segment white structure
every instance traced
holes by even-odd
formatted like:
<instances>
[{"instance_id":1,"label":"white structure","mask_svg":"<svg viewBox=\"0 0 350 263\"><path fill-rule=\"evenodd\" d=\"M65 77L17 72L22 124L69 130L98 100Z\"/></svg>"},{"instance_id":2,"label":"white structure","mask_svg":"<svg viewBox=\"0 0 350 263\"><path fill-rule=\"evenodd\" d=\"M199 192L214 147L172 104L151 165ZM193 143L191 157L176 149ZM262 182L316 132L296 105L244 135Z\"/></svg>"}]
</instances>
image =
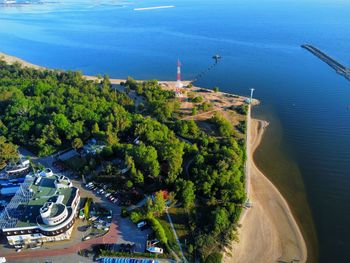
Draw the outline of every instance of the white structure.
<instances>
[{"instance_id":1,"label":"white structure","mask_svg":"<svg viewBox=\"0 0 350 263\"><path fill-rule=\"evenodd\" d=\"M65 205L64 205L60 203L46 202L43 207L40 208L40 214L43 221L46 225L54 226L62 222L66 219L68 215L68 211Z\"/></svg>"},{"instance_id":2,"label":"white structure","mask_svg":"<svg viewBox=\"0 0 350 263\"><path fill-rule=\"evenodd\" d=\"M250 103L252 103L253 97L253 93L255 89L253 88L249 89L251 90L250 101Z\"/></svg>"},{"instance_id":3,"label":"white structure","mask_svg":"<svg viewBox=\"0 0 350 263\"><path fill-rule=\"evenodd\" d=\"M39 176L44 177L50 177L54 175L51 169L47 168L45 169L44 170L44 171L39 170L37 173Z\"/></svg>"},{"instance_id":4,"label":"white structure","mask_svg":"<svg viewBox=\"0 0 350 263\"><path fill-rule=\"evenodd\" d=\"M181 64L180 60L178 60L177 65L177 77L176 88L179 89L183 88L184 85L183 84L181 80Z\"/></svg>"},{"instance_id":5,"label":"white structure","mask_svg":"<svg viewBox=\"0 0 350 263\"><path fill-rule=\"evenodd\" d=\"M18 163L13 165L9 165L5 168L6 172L9 176L17 174L24 172L28 172L30 167L30 161L28 160L22 160Z\"/></svg>"},{"instance_id":6,"label":"white structure","mask_svg":"<svg viewBox=\"0 0 350 263\"><path fill-rule=\"evenodd\" d=\"M31 179L27 179L22 185L5 209L6 213L3 213L0 217L0 227L3 235L7 238L9 245L17 246L28 245L36 245L45 242L64 240L70 238L77 212L78 206L80 200L79 189L73 186L68 177L55 175L47 176L50 172L46 170L45 176L38 175Z\"/></svg>"}]
</instances>

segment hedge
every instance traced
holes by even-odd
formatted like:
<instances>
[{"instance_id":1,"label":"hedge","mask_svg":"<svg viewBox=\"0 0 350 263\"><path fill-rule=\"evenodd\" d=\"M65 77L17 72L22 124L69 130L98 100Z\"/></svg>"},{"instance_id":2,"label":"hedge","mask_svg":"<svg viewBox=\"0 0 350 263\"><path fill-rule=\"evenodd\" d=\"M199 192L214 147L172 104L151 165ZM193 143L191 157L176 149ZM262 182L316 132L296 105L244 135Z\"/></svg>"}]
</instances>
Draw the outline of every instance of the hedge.
<instances>
[{"instance_id":1,"label":"hedge","mask_svg":"<svg viewBox=\"0 0 350 263\"><path fill-rule=\"evenodd\" d=\"M148 217L148 221L150 224L154 232L155 232L156 238L164 244L167 245L168 241L167 237L163 228L159 221L156 218L152 217Z\"/></svg>"},{"instance_id":2,"label":"hedge","mask_svg":"<svg viewBox=\"0 0 350 263\"><path fill-rule=\"evenodd\" d=\"M92 198L88 197L90 198L87 198L87 199L84 206L84 214L86 219L90 218L89 217L90 206L92 201Z\"/></svg>"}]
</instances>

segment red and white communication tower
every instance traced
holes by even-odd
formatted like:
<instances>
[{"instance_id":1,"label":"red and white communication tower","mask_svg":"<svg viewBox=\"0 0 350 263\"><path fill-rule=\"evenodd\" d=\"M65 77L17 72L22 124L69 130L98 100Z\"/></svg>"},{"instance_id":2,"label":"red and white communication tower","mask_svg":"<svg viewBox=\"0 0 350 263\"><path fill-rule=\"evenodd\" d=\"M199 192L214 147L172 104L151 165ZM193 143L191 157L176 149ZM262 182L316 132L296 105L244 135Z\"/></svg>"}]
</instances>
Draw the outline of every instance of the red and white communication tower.
<instances>
[{"instance_id":1,"label":"red and white communication tower","mask_svg":"<svg viewBox=\"0 0 350 263\"><path fill-rule=\"evenodd\" d=\"M183 87L184 86L181 80L181 64L180 60L178 60L177 65L177 76L176 89L176 93L181 93L181 90Z\"/></svg>"}]
</instances>

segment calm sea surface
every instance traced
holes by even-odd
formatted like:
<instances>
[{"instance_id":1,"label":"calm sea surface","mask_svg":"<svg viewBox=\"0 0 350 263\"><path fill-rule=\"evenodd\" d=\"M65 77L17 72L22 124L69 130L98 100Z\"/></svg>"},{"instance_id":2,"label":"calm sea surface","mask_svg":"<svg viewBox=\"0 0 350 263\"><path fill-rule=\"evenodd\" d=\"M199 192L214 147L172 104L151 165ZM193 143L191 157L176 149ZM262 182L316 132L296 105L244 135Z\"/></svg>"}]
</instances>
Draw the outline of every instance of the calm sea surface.
<instances>
[{"instance_id":1,"label":"calm sea surface","mask_svg":"<svg viewBox=\"0 0 350 263\"><path fill-rule=\"evenodd\" d=\"M220 90L247 95L251 86L255 88L255 96L262 101L262 105L254 109L254 116L269 120L271 124L262 144L255 156L261 169L266 172L288 200L306 237L312 262L350 262L350 106L350 82L335 73L331 68L300 47L304 43L312 43L350 67L350 1L318 0L310 1L224 0L220 1L206 0L80 1L72 0L45 4L12 6L0 5L0 51L20 57L33 63L55 68L81 70L88 74L108 73L111 77L125 77L130 75L140 79L152 78L165 79L174 79L176 75L176 59L182 59L183 78L190 79L205 69L213 62L211 58L216 52L222 55L222 61L196 84L208 87L220 86ZM174 8L143 11L134 11L135 8L173 4Z\"/></svg>"}]
</instances>

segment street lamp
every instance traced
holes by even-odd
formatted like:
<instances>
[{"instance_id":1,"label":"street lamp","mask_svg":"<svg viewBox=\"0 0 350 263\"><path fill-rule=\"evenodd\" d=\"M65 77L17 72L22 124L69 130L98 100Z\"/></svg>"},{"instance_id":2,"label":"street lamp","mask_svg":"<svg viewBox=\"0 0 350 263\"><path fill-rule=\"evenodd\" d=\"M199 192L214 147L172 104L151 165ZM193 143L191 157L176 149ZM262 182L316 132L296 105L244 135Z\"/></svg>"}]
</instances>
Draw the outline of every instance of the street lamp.
<instances>
[{"instance_id":1,"label":"street lamp","mask_svg":"<svg viewBox=\"0 0 350 263\"><path fill-rule=\"evenodd\" d=\"M250 98L250 105L252 103L253 95L255 89L253 88L251 88L250 91L251 91Z\"/></svg>"}]
</instances>

